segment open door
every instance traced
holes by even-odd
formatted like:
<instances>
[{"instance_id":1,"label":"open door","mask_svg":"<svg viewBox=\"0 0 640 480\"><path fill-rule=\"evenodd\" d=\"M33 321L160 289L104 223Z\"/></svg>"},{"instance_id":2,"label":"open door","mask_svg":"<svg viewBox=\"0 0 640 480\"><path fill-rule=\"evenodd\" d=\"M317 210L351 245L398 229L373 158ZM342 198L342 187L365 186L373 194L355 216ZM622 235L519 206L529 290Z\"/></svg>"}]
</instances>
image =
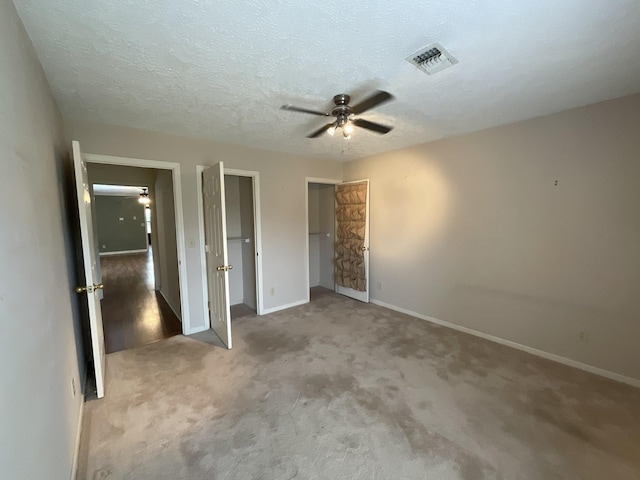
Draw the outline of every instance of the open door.
<instances>
[{"instance_id":1,"label":"open door","mask_svg":"<svg viewBox=\"0 0 640 480\"><path fill-rule=\"evenodd\" d=\"M369 180L360 180L336 185L336 234L335 257L335 270L336 292L363 302L369 302Z\"/></svg>"},{"instance_id":2,"label":"open door","mask_svg":"<svg viewBox=\"0 0 640 480\"><path fill-rule=\"evenodd\" d=\"M232 348L229 296L229 276L228 271L234 267L228 263L224 179L223 162L219 163L203 171L203 196L205 236L205 247L210 325L228 349Z\"/></svg>"},{"instance_id":3,"label":"open door","mask_svg":"<svg viewBox=\"0 0 640 480\"><path fill-rule=\"evenodd\" d=\"M91 197L86 164L83 159L79 143L73 140L72 146L80 227L81 246L84 270L85 285L76 288L77 293L83 294L87 296L92 353L95 372L97 397L101 399L104 395L105 366L106 368L104 337L100 299L98 293L103 287L98 281L97 259L93 234L93 229Z\"/></svg>"}]
</instances>

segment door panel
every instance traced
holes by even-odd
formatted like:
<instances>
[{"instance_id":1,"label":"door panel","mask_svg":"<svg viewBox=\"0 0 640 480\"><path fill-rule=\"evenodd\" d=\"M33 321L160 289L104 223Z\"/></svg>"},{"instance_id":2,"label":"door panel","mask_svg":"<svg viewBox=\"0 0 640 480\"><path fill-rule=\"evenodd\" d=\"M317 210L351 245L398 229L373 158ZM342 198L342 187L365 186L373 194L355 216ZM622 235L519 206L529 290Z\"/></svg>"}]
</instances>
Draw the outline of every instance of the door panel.
<instances>
[{"instance_id":1,"label":"door panel","mask_svg":"<svg viewBox=\"0 0 640 480\"><path fill-rule=\"evenodd\" d=\"M228 265L225 200L223 162L219 163L203 171L203 196L205 235L205 253L206 261L210 325L228 349L232 349L232 343L229 299L228 272L233 266Z\"/></svg>"},{"instance_id":2,"label":"door panel","mask_svg":"<svg viewBox=\"0 0 640 480\"><path fill-rule=\"evenodd\" d=\"M369 179L336 184L336 292L363 302L369 303Z\"/></svg>"},{"instance_id":3,"label":"door panel","mask_svg":"<svg viewBox=\"0 0 640 480\"><path fill-rule=\"evenodd\" d=\"M97 398L102 398L105 392L104 387L106 364L103 325L99 293L103 286L99 282L99 273L95 248L92 214L92 201L86 165L82 156L80 145L77 141L73 141L72 146L78 208L80 223L80 229L81 245L84 270L85 285L78 287L77 292L86 295L88 303L89 321L91 340L91 345L96 381Z\"/></svg>"}]
</instances>

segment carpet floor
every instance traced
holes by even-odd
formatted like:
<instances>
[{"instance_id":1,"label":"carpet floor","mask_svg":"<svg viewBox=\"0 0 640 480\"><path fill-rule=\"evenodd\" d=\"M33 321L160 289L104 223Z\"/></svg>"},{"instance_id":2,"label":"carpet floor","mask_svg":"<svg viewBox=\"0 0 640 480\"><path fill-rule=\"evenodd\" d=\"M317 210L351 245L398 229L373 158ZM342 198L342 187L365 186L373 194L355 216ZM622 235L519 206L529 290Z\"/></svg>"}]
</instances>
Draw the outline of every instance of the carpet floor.
<instances>
[{"instance_id":1,"label":"carpet floor","mask_svg":"<svg viewBox=\"0 0 640 480\"><path fill-rule=\"evenodd\" d=\"M266 479L433 479L443 480L522 479L640 479L640 390L383 308L332 294L316 295L311 303L262 317L246 316L233 322L234 348L227 352L211 331L188 337L178 336L135 349L107 355L106 398L86 402L77 479Z\"/></svg>"}]
</instances>

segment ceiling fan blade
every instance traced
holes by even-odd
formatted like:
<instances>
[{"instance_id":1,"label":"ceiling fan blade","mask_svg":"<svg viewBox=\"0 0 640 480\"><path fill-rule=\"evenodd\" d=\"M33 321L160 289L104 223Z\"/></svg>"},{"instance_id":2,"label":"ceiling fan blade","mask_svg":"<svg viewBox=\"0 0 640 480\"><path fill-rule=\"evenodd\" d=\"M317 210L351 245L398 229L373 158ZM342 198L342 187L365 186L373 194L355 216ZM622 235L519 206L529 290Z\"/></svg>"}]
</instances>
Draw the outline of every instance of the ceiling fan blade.
<instances>
[{"instance_id":1,"label":"ceiling fan blade","mask_svg":"<svg viewBox=\"0 0 640 480\"><path fill-rule=\"evenodd\" d=\"M291 111L310 114L322 116L329 116L329 113L321 112L313 110L297 107L288 104L281 106L282 111L283 110Z\"/></svg>"},{"instance_id":2,"label":"ceiling fan blade","mask_svg":"<svg viewBox=\"0 0 640 480\"><path fill-rule=\"evenodd\" d=\"M357 126L363 128L382 134L386 134L394 128L376 123L361 119L352 119L352 123Z\"/></svg>"},{"instance_id":3,"label":"ceiling fan blade","mask_svg":"<svg viewBox=\"0 0 640 480\"><path fill-rule=\"evenodd\" d=\"M308 135L307 138L314 138L318 137L324 133L331 127L335 124L333 123L328 123L316 131Z\"/></svg>"},{"instance_id":4,"label":"ceiling fan blade","mask_svg":"<svg viewBox=\"0 0 640 480\"><path fill-rule=\"evenodd\" d=\"M364 112L374 107L391 100L394 98L390 93L383 91L377 91L376 93L352 107L351 108L351 114L359 114Z\"/></svg>"}]
</instances>

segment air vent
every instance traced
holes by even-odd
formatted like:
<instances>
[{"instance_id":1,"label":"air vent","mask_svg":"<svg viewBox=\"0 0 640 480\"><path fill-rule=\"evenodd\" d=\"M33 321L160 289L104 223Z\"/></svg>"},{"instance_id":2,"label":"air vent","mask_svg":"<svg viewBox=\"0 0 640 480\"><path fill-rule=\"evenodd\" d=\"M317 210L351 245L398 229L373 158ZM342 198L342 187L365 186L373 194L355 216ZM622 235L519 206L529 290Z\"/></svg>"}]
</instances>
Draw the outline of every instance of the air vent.
<instances>
[{"instance_id":1,"label":"air vent","mask_svg":"<svg viewBox=\"0 0 640 480\"><path fill-rule=\"evenodd\" d=\"M406 58L406 60L429 75L433 74L452 66L459 62L455 58L438 43L434 43L425 47Z\"/></svg>"}]
</instances>

